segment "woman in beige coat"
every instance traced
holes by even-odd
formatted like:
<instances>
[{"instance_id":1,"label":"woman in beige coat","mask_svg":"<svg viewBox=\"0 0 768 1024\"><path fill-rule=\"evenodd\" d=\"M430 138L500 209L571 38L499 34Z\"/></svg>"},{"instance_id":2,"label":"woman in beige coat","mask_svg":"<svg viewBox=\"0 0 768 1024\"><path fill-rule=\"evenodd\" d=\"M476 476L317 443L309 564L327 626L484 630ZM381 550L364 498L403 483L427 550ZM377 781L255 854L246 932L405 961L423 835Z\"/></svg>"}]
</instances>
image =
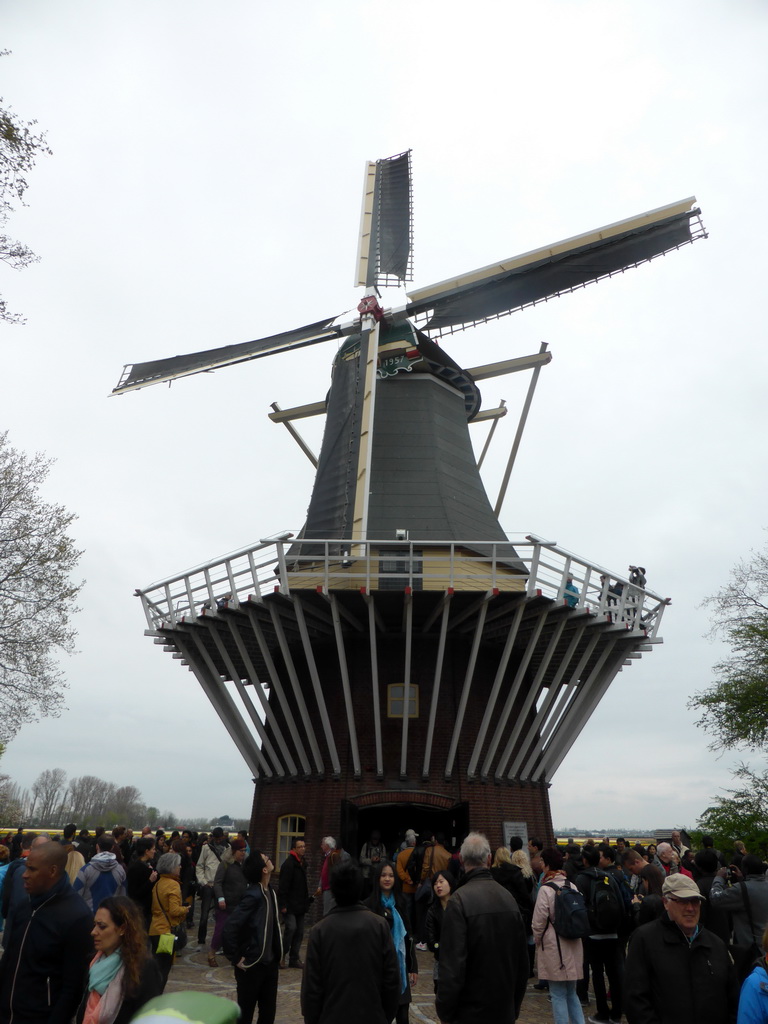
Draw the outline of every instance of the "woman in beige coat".
<instances>
[{"instance_id":1,"label":"woman in beige coat","mask_svg":"<svg viewBox=\"0 0 768 1024\"><path fill-rule=\"evenodd\" d=\"M554 928L554 903L556 895L553 889L545 883L552 883L560 887L567 885L576 888L567 879L563 870L563 856L558 849L547 849L541 855L546 868L537 897L533 913L532 930L536 945L538 974L539 979L548 981L555 1024L584 1024L584 1015L576 990L576 982L583 976L583 952L581 939L565 939L557 937Z\"/></svg>"}]
</instances>

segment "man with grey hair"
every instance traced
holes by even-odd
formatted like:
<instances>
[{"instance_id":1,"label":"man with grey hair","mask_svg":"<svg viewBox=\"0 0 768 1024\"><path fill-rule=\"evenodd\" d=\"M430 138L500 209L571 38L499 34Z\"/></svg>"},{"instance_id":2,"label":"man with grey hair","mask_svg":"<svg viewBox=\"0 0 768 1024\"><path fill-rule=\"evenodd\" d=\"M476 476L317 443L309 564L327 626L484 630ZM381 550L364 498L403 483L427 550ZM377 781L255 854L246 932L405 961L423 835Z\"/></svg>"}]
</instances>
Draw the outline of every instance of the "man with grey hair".
<instances>
[{"instance_id":1,"label":"man with grey hair","mask_svg":"<svg viewBox=\"0 0 768 1024\"><path fill-rule=\"evenodd\" d=\"M491 853L488 841L481 833L470 833L461 846L460 857L465 873L451 896L443 916L436 1007L439 1019L447 1024L512 1024L519 1014L527 985L529 966L525 928L521 914L514 897L492 878L490 871Z\"/></svg>"},{"instance_id":2,"label":"man with grey hair","mask_svg":"<svg viewBox=\"0 0 768 1024\"><path fill-rule=\"evenodd\" d=\"M322 838L320 845L323 856L323 860L318 887L314 895L318 898L322 893L323 903L323 915L328 914L335 905L335 901L330 886L330 871L339 864L349 861L351 857L341 846L337 846L337 840L329 835Z\"/></svg>"},{"instance_id":3,"label":"man with grey hair","mask_svg":"<svg viewBox=\"0 0 768 1024\"><path fill-rule=\"evenodd\" d=\"M670 843L663 842L658 845L656 853L652 863L663 871L666 876L680 872L679 861L675 855L675 851Z\"/></svg>"}]
</instances>

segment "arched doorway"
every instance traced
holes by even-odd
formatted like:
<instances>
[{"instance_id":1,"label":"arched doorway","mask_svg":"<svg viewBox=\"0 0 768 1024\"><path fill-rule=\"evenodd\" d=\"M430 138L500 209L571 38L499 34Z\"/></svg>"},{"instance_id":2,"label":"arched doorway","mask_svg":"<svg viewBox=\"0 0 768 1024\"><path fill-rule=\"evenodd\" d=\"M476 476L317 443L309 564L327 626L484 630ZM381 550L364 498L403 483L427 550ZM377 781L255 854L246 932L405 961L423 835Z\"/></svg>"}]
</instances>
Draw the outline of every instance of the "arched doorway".
<instances>
[{"instance_id":1,"label":"arched doorway","mask_svg":"<svg viewBox=\"0 0 768 1024\"><path fill-rule=\"evenodd\" d=\"M449 850L455 850L469 831L469 806L467 802L458 803L449 809L439 808L415 801L399 801L388 799L382 793L382 802L371 806L359 807L351 801L342 801L341 836L343 848L355 856L359 856L361 848L374 830L378 830L390 855L395 854L404 838L406 829L412 829L423 839L434 833L441 833Z\"/></svg>"}]
</instances>

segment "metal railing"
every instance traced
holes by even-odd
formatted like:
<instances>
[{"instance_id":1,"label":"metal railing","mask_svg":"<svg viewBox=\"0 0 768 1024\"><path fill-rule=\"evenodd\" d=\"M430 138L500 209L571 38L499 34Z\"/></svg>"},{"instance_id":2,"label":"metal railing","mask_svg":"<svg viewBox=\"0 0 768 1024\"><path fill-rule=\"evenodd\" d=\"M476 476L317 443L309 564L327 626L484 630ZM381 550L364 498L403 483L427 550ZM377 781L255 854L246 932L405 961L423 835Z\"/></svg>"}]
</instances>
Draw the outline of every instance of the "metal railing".
<instances>
[{"instance_id":1,"label":"metal railing","mask_svg":"<svg viewBox=\"0 0 768 1024\"><path fill-rule=\"evenodd\" d=\"M150 631L177 625L250 601L260 602L265 595L278 592L289 596L292 590L323 592L354 589L370 593L382 589L462 591L522 590L530 597L543 596L577 611L588 612L630 629L643 629L651 639L657 636L664 609L670 600L632 583L628 579L531 534L496 543L469 540L455 541L298 539L286 532L200 565L134 592L141 598ZM509 544L514 546L517 562L511 556Z\"/></svg>"}]
</instances>

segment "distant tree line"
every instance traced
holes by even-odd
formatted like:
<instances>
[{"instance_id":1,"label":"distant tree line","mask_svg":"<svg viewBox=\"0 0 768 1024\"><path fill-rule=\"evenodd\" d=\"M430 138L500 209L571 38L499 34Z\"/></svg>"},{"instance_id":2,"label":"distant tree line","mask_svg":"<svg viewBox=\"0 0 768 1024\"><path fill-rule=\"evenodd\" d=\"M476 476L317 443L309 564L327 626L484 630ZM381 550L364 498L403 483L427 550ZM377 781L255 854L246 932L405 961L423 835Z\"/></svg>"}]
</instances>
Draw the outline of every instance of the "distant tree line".
<instances>
[{"instance_id":1,"label":"distant tree line","mask_svg":"<svg viewBox=\"0 0 768 1024\"><path fill-rule=\"evenodd\" d=\"M160 811L157 807L145 804L137 787L128 785L120 786L92 775L84 775L67 780L67 774L63 769L55 768L42 771L29 790L22 790L5 775L0 775L0 827L18 826L60 828L73 821L80 828L92 828L99 824L111 828L118 824L135 829L148 825L152 828L162 827L166 828L187 827L201 831L209 829L215 823L213 818L181 818L171 810ZM248 828L248 820L236 820L237 828Z\"/></svg>"}]
</instances>

